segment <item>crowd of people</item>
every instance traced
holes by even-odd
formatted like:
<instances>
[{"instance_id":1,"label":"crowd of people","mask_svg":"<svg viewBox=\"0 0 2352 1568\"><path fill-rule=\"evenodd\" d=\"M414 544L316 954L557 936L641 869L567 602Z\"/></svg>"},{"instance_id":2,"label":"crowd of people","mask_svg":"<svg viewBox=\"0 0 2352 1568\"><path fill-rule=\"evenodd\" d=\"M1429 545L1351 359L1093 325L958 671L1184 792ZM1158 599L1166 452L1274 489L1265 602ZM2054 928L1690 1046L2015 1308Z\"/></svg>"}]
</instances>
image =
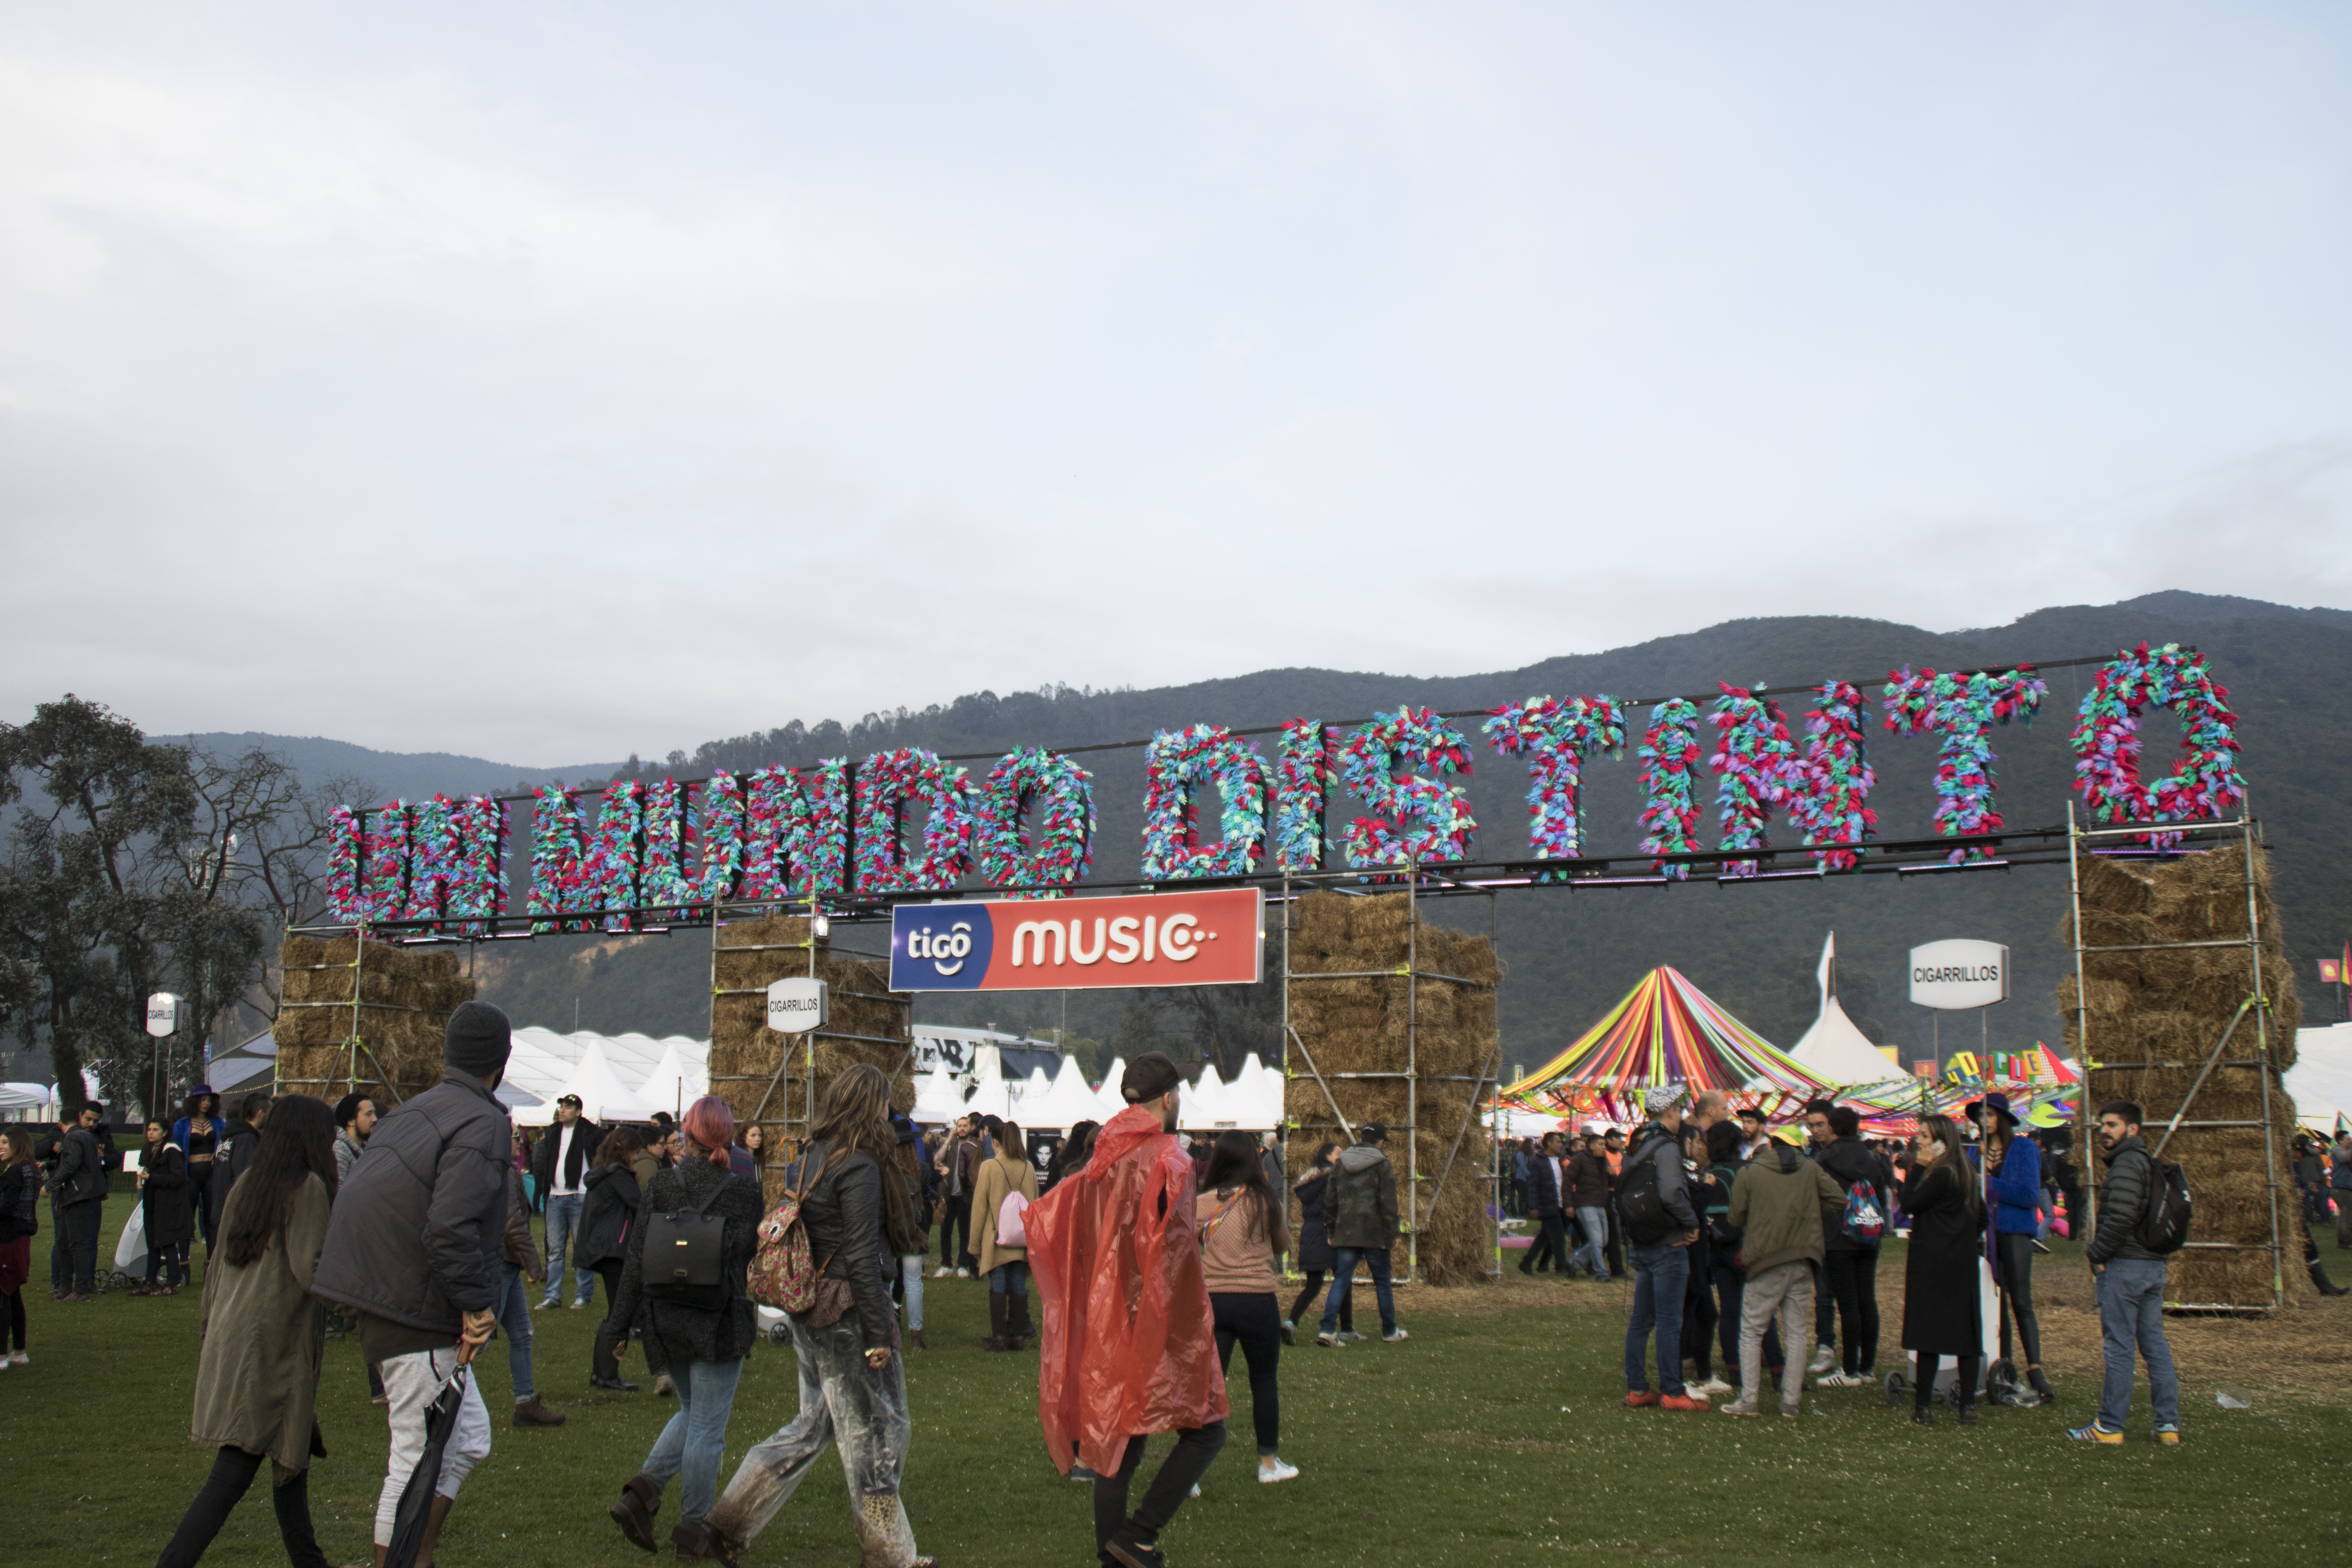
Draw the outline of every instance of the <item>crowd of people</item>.
<instances>
[{"instance_id":1,"label":"crowd of people","mask_svg":"<svg viewBox=\"0 0 2352 1568\"><path fill-rule=\"evenodd\" d=\"M390 1439L373 1522L375 1562L429 1564L444 1521L493 1440L476 1357L502 1335L517 1429L562 1425L535 1388L532 1311L589 1309L604 1285L588 1383L624 1394L632 1345L676 1403L608 1510L630 1542L654 1552L673 1480L678 1515L666 1540L681 1558L729 1563L773 1520L825 1446L841 1447L862 1561L904 1568L922 1558L898 1496L912 1429L903 1357L924 1348L923 1293L933 1229L941 1248L929 1277L985 1280L991 1352L1039 1352L1039 1421L1056 1468L1092 1489L1099 1556L1129 1568L1160 1563L1159 1541L1224 1442L1233 1351L1241 1349L1262 1484L1297 1477L1280 1451L1279 1359L1313 1311L1316 1347L1354 1343L1353 1280L1369 1274L1384 1343L1402 1343L1389 1267L1403 1220L1382 1126L1319 1146L1293 1181L1273 1136L1177 1137L1178 1069L1157 1052L1127 1066L1119 1114L1036 1140L1011 1121L974 1114L930 1133L891 1110L885 1076L859 1066L831 1080L805 1142L772 1151L715 1096L645 1126L596 1127L569 1095L537 1138L513 1126L496 1095L512 1043L503 1014L468 1002L448 1022L442 1083L387 1110L365 1097L244 1096L233 1120L201 1089L174 1124L145 1123L138 1195L150 1260L136 1294L170 1295L189 1281L191 1243L205 1240L203 1336L190 1434L215 1460L159 1563L195 1563L268 1459L273 1508L289 1562L323 1565L307 1501L324 1343L356 1337ZM2083 1212L2067 1149L2026 1136L1999 1092L1896 1144L1863 1138L1854 1110L1816 1100L1789 1126L1674 1086L1649 1090L1639 1127L1549 1134L1510 1150L1507 1205L1535 1224L1522 1273L1632 1281L1623 1356L1627 1407L1730 1414L1799 1415L1804 1392L1878 1383L1877 1253L1887 1234L1908 1233L1901 1348L1912 1356L1913 1420L1931 1425L1939 1389L1974 1426L1986 1340L1979 1281L1988 1265L1999 1281L2003 1354L2014 1331L2029 1400L2049 1400L2032 1277L2063 1193L2069 1215ZM2148 1365L2158 1442L2179 1441L2178 1384L2162 1332L2163 1254L2140 1222L2162 1177L2138 1137L2139 1109L2118 1101L2099 1117L2108 1182L2089 1243L2108 1356L2099 1414L2074 1437L2120 1443L2137 1359ZM99 1106L52 1131L0 1132L0 1288L8 1310L0 1368L26 1364L23 1293L41 1196L50 1204L52 1298L89 1300L114 1151ZM719 1471L743 1361L761 1333L753 1281L782 1290L801 1389L798 1415L750 1448L722 1489ZM1139 1501L1131 1494L1150 1435L1178 1439ZM2322 1169L2297 1168L2306 1190L2352 1167L2352 1137ZM771 1208L761 1177L778 1173L786 1202ZM1306 1285L1285 1307L1281 1281L1293 1266Z\"/></svg>"},{"instance_id":2,"label":"crowd of people","mask_svg":"<svg viewBox=\"0 0 2352 1568\"><path fill-rule=\"evenodd\" d=\"M1509 1152L1509 1206L1538 1227L1518 1270L1603 1281L1630 1268L1634 1287L1625 1341L1626 1406L1685 1412L1713 1407L1738 1417L1758 1415L1770 1389L1784 1417L1800 1415L1806 1376L1822 1390L1881 1385L1876 1268L1883 1239L1899 1230L1907 1237L1901 1348L1909 1356L1914 1422L1932 1426L1937 1394L1949 1390L1960 1425L1975 1426L1987 1363L1980 1278L1995 1280L2001 1358L2021 1352L2020 1404L2058 1398L2045 1370L2032 1278L2053 1226L2084 1212L2066 1129L2026 1137L2006 1095L1992 1091L1964 1108L1966 1123L1929 1115L1908 1143L1863 1138L1859 1111L1822 1098L1807 1102L1801 1121L1775 1129L1759 1108L1732 1111L1723 1093L1704 1092L1686 1109L1681 1085L1646 1090L1643 1122L1628 1136L1612 1128L1523 1140ZM2159 1444L2179 1442L2177 1384L2158 1308L2165 1256L2141 1236L2154 1165L2138 1136L2139 1107L2118 1101L2102 1110L2100 1138L2111 1181L2086 1252L2095 1277L2107 1360L2099 1419L2069 1434L2086 1442L2118 1443L2137 1358L2148 1365ZM2352 1187L2352 1134L2340 1166ZM2324 1178L2306 1169L2307 1190Z\"/></svg>"}]
</instances>

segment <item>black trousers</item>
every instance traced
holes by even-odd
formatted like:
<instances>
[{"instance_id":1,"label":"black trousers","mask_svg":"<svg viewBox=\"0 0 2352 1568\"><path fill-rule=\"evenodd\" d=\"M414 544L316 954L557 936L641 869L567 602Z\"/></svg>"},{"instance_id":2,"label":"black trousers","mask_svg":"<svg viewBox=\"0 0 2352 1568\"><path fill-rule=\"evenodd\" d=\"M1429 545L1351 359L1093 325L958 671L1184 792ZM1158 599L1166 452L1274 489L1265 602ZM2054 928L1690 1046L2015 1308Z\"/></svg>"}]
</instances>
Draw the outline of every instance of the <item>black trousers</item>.
<instances>
[{"instance_id":1,"label":"black trousers","mask_svg":"<svg viewBox=\"0 0 2352 1568\"><path fill-rule=\"evenodd\" d=\"M1726 1371L1736 1374L1740 1369L1740 1338L1744 1302L1745 1274L1733 1267L1721 1256L1711 1256L1709 1272L1716 1288L1718 1303L1718 1343ZM1779 1370L1784 1366L1783 1348L1780 1344L1776 1317L1766 1328L1762 1342L1761 1365L1765 1370Z\"/></svg>"},{"instance_id":2,"label":"black trousers","mask_svg":"<svg viewBox=\"0 0 2352 1568\"><path fill-rule=\"evenodd\" d=\"M214 1167L211 1162L198 1163L192 1161L187 1163L188 1187L193 1223L207 1248L208 1259L210 1251L215 1245L215 1222L210 1197Z\"/></svg>"},{"instance_id":3,"label":"black trousers","mask_svg":"<svg viewBox=\"0 0 2352 1568\"><path fill-rule=\"evenodd\" d=\"M1281 1347L1280 1321L1274 1293L1210 1293L1221 1370L1229 1370L1232 1350L1237 1342L1244 1351L1251 1395L1254 1433L1259 1457L1278 1454L1279 1408L1277 1369Z\"/></svg>"},{"instance_id":4,"label":"black trousers","mask_svg":"<svg viewBox=\"0 0 2352 1568\"><path fill-rule=\"evenodd\" d=\"M1206 1471L1225 1442L1225 1423L1219 1421L1197 1429L1179 1430L1176 1445L1163 1461L1143 1500L1131 1517L1127 1513L1130 1484L1142 1463L1148 1438L1139 1435L1130 1439L1117 1475L1096 1479L1093 1498L1098 1553L1104 1562L1112 1562L1104 1548L1125 1527L1141 1544L1150 1545L1171 1521L1177 1510Z\"/></svg>"},{"instance_id":5,"label":"black trousers","mask_svg":"<svg viewBox=\"0 0 2352 1568\"><path fill-rule=\"evenodd\" d=\"M198 1562L267 1460L266 1456L247 1453L231 1446L218 1449L212 1472L157 1562L157 1568L188 1568ZM327 1568L327 1561L316 1542L308 1501L306 1470L281 1486L271 1487L271 1499L289 1560L297 1568Z\"/></svg>"},{"instance_id":6,"label":"black trousers","mask_svg":"<svg viewBox=\"0 0 2352 1568\"><path fill-rule=\"evenodd\" d=\"M1694 1269L1687 1275L1681 1342L1684 1355L1695 1363L1699 1381L1704 1382L1713 1375L1712 1351L1718 1321L1717 1302L1711 1281L1712 1262L1706 1270ZM1735 1369L1738 1364L1735 1356L1727 1358L1727 1364Z\"/></svg>"},{"instance_id":7,"label":"black trousers","mask_svg":"<svg viewBox=\"0 0 2352 1568\"><path fill-rule=\"evenodd\" d=\"M958 1267L963 1258L970 1257L971 1194L968 1193L946 1198L944 1215L940 1225L941 1267Z\"/></svg>"},{"instance_id":8,"label":"black trousers","mask_svg":"<svg viewBox=\"0 0 2352 1568\"><path fill-rule=\"evenodd\" d=\"M1842 1370L1850 1376L1874 1365L1881 1327L1875 1289L1878 1249L1827 1253L1823 1271L1843 1332Z\"/></svg>"},{"instance_id":9,"label":"black trousers","mask_svg":"<svg viewBox=\"0 0 2352 1568\"><path fill-rule=\"evenodd\" d=\"M0 1341L0 1348L13 1344L13 1350L21 1352L26 1349L26 1315L23 1299L22 1288L7 1294L7 1341Z\"/></svg>"},{"instance_id":10,"label":"black trousers","mask_svg":"<svg viewBox=\"0 0 2352 1568\"><path fill-rule=\"evenodd\" d=\"M1612 1279L1622 1279L1627 1276L1624 1258L1624 1243L1622 1224L1614 1206L1612 1193L1606 1216L1607 1234L1604 1243L1604 1255Z\"/></svg>"},{"instance_id":11,"label":"black trousers","mask_svg":"<svg viewBox=\"0 0 2352 1568\"><path fill-rule=\"evenodd\" d=\"M1324 1287L1328 1269L1309 1269L1304 1271L1305 1286L1292 1304L1286 1320L1295 1324L1319 1321L1321 1305L1325 1298ZM1342 1331L1352 1332L1352 1289L1342 1300L1339 1321ZM1302 1316L1312 1307L1317 1316L1312 1321Z\"/></svg>"},{"instance_id":12,"label":"black trousers","mask_svg":"<svg viewBox=\"0 0 2352 1568\"><path fill-rule=\"evenodd\" d=\"M2042 1363L2038 1319L2033 1303L2032 1278L2032 1238L2024 1234L2000 1233L1996 1237L2005 1309L2001 1328L2001 1348L2004 1357L2010 1356L2011 1320L2024 1352L2024 1363L2018 1370Z\"/></svg>"},{"instance_id":13,"label":"black trousers","mask_svg":"<svg viewBox=\"0 0 2352 1568\"><path fill-rule=\"evenodd\" d=\"M73 1281L71 1289L86 1296L95 1292L96 1267L103 1205L100 1201L85 1201L66 1205L62 1212Z\"/></svg>"},{"instance_id":14,"label":"black trousers","mask_svg":"<svg viewBox=\"0 0 2352 1568\"><path fill-rule=\"evenodd\" d=\"M176 1287L188 1282L187 1243L183 1242L165 1246L150 1245L144 1282L151 1287L157 1285L160 1274L165 1286Z\"/></svg>"},{"instance_id":15,"label":"black trousers","mask_svg":"<svg viewBox=\"0 0 2352 1568\"><path fill-rule=\"evenodd\" d=\"M1816 1339L1818 1343L1834 1345L1838 1342L1836 1334L1837 1309L1824 1267L1817 1263L1814 1268L1814 1307Z\"/></svg>"},{"instance_id":16,"label":"black trousers","mask_svg":"<svg viewBox=\"0 0 2352 1568\"><path fill-rule=\"evenodd\" d=\"M1972 1408L1976 1402L1982 1361L1980 1354L1955 1357L1960 1408ZM1937 1374L1934 1369L1939 1363L1941 1357L1922 1354L1919 1358L1922 1369L1915 1387L1915 1410L1926 1410L1933 1401Z\"/></svg>"},{"instance_id":17,"label":"black trousers","mask_svg":"<svg viewBox=\"0 0 2352 1568\"><path fill-rule=\"evenodd\" d=\"M619 1298L618 1289L625 1265L625 1259L614 1258L593 1265L594 1272L604 1280L608 1311L595 1331L592 1352L592 1378L618 1376L619 1367L614 1354L614 1347L626 1338L630 1325L616 1321L612 1312Z\"/></svg>"},{"instance_id":18,"label":"black trousers","mask_svg":"<svg viewBox=\"0 0 2352 1568\"><path fill-rule=\"evenodd\" d=\"M1538 1237L1521 1265L1523 1270L1531 1272L1548 1268L1559 1271L1567 1271L1570 1255L1565 1239L1565 1221L1562 1214L1554 1213L1538 1216Z\"/></svg>"}]
</instances>

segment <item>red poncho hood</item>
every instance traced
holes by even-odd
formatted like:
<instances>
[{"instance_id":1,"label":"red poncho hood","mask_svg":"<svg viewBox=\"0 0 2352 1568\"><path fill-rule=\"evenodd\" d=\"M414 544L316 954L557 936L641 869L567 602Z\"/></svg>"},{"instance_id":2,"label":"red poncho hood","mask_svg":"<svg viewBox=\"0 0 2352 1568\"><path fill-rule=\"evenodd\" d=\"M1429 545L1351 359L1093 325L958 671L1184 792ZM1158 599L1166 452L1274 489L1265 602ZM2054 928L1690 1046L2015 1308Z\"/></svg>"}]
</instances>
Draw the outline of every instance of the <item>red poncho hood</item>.
<instances>
[{"instance_id":1,"label":"red poncho hood","mask_svg":"<svg viewBox=\"0 0 2352 1568\"><path fill-rule=\"evenodd\" d=\"M1051 1458L1065 1474L1076 1460L1106 1476L1118 1472L1131 1436L1202 1426L1225 1418L1228 1409L1198 1243L1193 1166L1178 1140L1162 1130L1157 1110L1132 1105L1102 1126L1087 1166L1062 1180L1027 1212L1028 1263L1037 1281L1044 1317L1038 1413Z\"/></svg>"}]
</instances>

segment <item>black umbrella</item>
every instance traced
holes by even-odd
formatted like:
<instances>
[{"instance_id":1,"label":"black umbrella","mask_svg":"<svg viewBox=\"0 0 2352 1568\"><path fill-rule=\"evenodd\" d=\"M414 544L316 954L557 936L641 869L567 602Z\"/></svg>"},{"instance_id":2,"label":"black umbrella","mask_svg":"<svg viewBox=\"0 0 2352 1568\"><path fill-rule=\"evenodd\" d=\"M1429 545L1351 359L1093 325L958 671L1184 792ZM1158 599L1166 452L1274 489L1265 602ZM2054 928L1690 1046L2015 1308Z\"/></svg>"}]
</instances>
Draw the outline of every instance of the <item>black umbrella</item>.
<instances>
[{"instance_id":1,"label":"black umbrella","mask_svg":"<svg viewBox=\"0 0 2352 1568\"><path fill-rule=\"evenodd\" d=\"M452 1436L466 1391L467 1370L462 1363L437 1393L425 1413L425 1434L423 1450L397 1504L391 1543L387 1548L383 1568L414 1568L431 1509L445 1451Z\"/></svg>"}]
</instances>

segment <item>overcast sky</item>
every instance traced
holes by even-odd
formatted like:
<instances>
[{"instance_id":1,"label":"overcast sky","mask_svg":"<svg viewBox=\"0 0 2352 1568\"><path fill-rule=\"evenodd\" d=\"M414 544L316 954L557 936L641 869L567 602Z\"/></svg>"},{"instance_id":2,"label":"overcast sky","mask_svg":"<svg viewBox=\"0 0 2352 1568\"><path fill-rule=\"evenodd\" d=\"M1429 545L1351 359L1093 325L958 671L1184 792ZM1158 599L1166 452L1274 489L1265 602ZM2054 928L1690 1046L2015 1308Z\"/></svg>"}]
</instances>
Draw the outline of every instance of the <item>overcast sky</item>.
<instances>
[{"instance_id":1,"label":"overcast sky","mask_svg":"<svg viewBox=\"0 0 2352 1568\"><path fill-rule=\"evenodd\" d=\"M2170 586L2352 605L2352 11L2341 5L0 5L0 714L73 689L158 731L263 729L551 766L992 688L1174 682L1294 663L1431 674L1510 667L1757 614L1857 612L1948 629Z\"/></svg>"}]
</instances>

